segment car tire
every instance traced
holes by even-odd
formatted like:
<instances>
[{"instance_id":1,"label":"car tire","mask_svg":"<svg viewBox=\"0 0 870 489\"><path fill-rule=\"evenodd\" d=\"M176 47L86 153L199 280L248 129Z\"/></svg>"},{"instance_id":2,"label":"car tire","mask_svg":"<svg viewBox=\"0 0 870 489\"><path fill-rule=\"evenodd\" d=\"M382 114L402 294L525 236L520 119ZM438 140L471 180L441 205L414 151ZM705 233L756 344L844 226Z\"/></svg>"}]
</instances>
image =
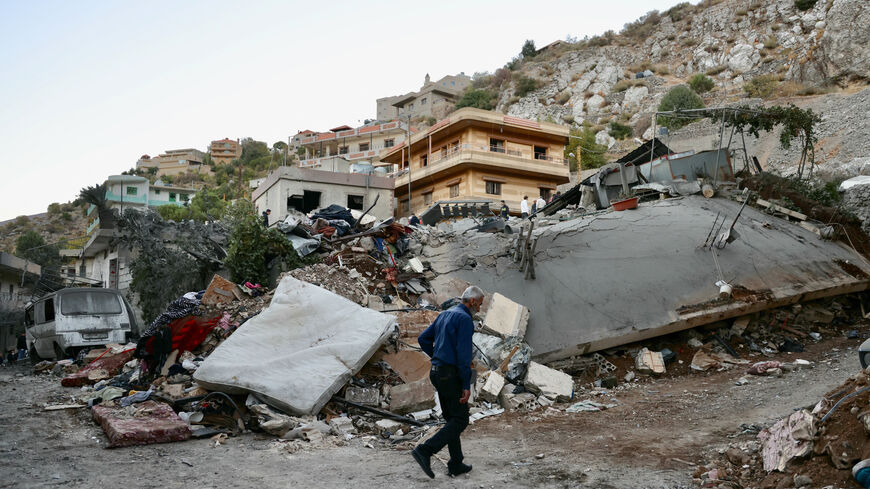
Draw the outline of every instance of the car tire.
<instances>
[{"instance_id":1,"label":"car tire","mask_svg":"<svg viewBox=\"0 0 870 489\"><path fill-rule=\"evenodd\" d=\"M54 343L55 360L58 361L62 360L67 358L68 356L64 350L56 343Z\"/></svg>"},{"instance_id":2,"label":"car tire","mask_svg":"<svg viewBox=\"0 0 870 489\"><path fill-rule=\"evenodd\" d=\"M43 359L43 358L39 356L39 355L35 347L36 346L32 344L29 349L29 359L32 365L35 365L44 360Z\"/></svg>"}]
</instances>

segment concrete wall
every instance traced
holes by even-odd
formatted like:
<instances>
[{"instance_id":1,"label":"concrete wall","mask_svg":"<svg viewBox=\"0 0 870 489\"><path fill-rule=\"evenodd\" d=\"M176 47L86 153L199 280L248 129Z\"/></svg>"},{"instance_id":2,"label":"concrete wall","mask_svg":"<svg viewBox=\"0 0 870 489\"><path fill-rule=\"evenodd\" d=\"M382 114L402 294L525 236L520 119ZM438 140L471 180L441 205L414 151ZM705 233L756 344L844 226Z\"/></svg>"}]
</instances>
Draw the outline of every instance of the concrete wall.
<instances>
[{"instance_id":1,"label":"concrete wall","mask_svg":"<svg viewBox=\"0 0 870 489\"><path fill-rule=\"evenodd\" d=\"M345 174L288 167L283 167L280 174L276 173L255 191L253 202L259 215L267 209L271 209L270 224L284 219L288 212L287 198L294 195L303 195L304 191L321 192L319 209L335 203L348 208L348 195L363 196L363 209L368 208L379 195L377 204L370 213L381 220L393 216L392 201L392 183L383 177L369 176L370 185L367 191L365 184L366 175L358 174ZM388 183L384 184L385 179Z\"/></svg>"}]
</instances>

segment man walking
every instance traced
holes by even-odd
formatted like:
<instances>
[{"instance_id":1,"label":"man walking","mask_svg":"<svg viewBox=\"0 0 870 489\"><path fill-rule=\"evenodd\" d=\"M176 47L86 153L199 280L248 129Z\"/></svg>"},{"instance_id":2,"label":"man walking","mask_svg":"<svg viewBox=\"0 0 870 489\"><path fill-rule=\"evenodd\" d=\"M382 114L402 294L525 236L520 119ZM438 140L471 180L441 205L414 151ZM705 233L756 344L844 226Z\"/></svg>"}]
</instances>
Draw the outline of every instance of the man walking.
<instances>
[{"instance_id":1,"label":"man walking","mask_svg":"<svg viewBox=\"0 0 870 489\"><path fill-rule=\"evenodd\" d=\"M484 295L480 288L471 285L462 294L461 303L446 311L442 312L430 326L418 336L418 342L422 350L431 357L430 379L437 391L441 407L446 423L434 436L413 450L412 455L427 476L434 478L434 473L431 468L430 458L446 445L449 451L448 474L452 477L472 471L472 466L464 464L460 436L469 423L469 412L468 401L470 394L473 325L472 315L480 309Z\"/></svg>"},{"instance_id":2,"label":"man walking","mask_svg":"<svg viewBox=\"0 0 870 489\"><path fill-rule=\"evenodd\" d=\"M525 219L529 217L530 211L528 199L528 197L526 194L521 202L521 218Z\"/></svg>"}]
</instances>

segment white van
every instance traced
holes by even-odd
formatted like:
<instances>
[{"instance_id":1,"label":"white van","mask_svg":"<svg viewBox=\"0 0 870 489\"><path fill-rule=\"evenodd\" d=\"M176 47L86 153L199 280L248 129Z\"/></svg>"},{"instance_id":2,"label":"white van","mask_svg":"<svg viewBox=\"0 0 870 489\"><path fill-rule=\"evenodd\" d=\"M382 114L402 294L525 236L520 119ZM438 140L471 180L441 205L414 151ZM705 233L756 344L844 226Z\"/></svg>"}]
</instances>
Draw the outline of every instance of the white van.
<instances>
[{"instance_id":1,"label":"white van","mask_svg":"<svg viewBox=\"0 0 870 489\"><path fill-rule=\"evenodd\" d=\"M25 321L27 344L31 358L37 361L42 358L50 358L61 359L76 356L81 349L103 346L109 343L126 344L138 330L133 312L122 294L115 289L93 288L66 288L43 296L25 308Z\"/></svg>"}]
</instances>

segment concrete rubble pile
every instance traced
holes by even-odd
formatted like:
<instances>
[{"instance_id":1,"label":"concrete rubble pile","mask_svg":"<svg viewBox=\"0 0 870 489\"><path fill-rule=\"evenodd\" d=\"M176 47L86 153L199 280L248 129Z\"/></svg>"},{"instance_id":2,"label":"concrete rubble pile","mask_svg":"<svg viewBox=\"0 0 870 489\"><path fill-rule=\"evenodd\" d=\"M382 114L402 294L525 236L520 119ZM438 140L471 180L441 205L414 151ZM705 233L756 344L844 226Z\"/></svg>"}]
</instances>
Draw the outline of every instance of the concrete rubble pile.
<instances>
[{"instance_id":1,"label":"concrete rubble pile","mask_svg":"<svg viewBox=\"0 0 870 489\"><path fill-rule=\"evenodd\" d=\"M255 283L235 284L216 276L205 293L191 293L173 303L136 345L115 346L91 366L94 350L73 382L82 390L79 401L103 407L98 419L107 434L119 432L117 446L168 441L153 434L167 423L184 423L175 438L215 436L215 444L251 429L274 435L279 448L291 452L325 443L410 447L436 431L441 421L437 396L428 378L430 359L420 351L416 337L473 282L488 293L475 322L471 422L510 411L527 417L583 415L620 405L614 395L665 375L697 375L733 368L745 369L747 380L756 375L779 375L808 366L796 361L788 365L767 358L778 352L801 352L805 344L844 333L839 327L857 314L861 299L847 294L867 289L867 268L854 254L805 230L729 200L690 196L657 201L629 212L594 211L568 206L551 216L528 220L461 219L432 226L408 226L391 220L357 225L344 208L326 208L310 216L292 215L277 225L301 254L317 254L321 262L281 274L275 291ZM722 214L740 224L733 229L741 237L714 253L700 246ZM735 292L723 298L712 274L715 256ZM72 377L79 368L70 361L36 367ZM172 412L137 405L147 402L169 405ZM128 418L154 421L153 426L132 424Z\"/></svg>"},{"instance_id":2,"label":"concrete rubble pile","mask_svg":"<svg viewBox=\"0 0 870 489\"><path fill-rule=\"evenodd\" d=\"M815 406L798 410L766 427L754 426L741 426L740 432L733 436L727 447L719 450L721 455L710 462L697 468L694 474L695 482L702 487L748 488L753 487L867 487L870 477L870 422L866 408L870 400L870 367L850 377L847 381L828 392Z\"/></svg>"}]
</instances>

